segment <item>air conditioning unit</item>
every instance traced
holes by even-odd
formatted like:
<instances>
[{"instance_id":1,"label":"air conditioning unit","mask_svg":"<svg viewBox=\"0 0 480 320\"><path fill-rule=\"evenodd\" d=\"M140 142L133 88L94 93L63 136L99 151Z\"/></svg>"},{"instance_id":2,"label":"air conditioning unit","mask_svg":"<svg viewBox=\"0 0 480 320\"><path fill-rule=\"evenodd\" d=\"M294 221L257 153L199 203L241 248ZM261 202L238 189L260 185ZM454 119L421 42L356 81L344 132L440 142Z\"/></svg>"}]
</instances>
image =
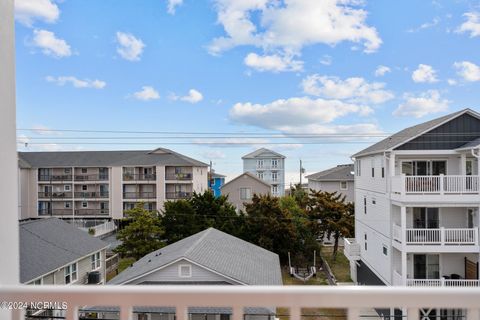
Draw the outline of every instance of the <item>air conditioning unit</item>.
<instances>
[{"instance_id":1,"label":"air conditioning unit","mask_svg":"<svg viewBox=\"0 0 480 320\"><path fill-rule=\"evenodd\" d=\"M101 281L101 273L98 271L93 271L88 273L88 280L87 284L99 284Z\"/></svg>"}]
</instances>

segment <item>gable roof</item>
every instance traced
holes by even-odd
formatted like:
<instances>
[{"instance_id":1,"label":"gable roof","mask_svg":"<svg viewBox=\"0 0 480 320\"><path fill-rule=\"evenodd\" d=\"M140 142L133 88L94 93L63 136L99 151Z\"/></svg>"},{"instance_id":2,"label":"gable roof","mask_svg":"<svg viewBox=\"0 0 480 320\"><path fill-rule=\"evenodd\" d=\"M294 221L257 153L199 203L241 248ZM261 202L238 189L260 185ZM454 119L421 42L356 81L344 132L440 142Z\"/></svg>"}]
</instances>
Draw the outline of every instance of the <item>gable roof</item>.
<instances>
[{"instance_id":1,"label":"gable roof","mask_svg":"<svg viewBox=\"0 0 480 320\"><path fill-rule=\"evenodd\" d=\"M214 172L212 172L211 175L212 178L224 178L227 176Z\"/></svg>"},{"instance_id":2,"label":"gable roof","mask_svg":"<svg viewBox=\"0 0 480 320\"><path fill-rule=\"evenodd\" d=\"M36 168L43 167L56 167L79 166L77 167L102 166L141 165L149 166L153 165L192 166L208 166L207 164L165 148L159 148L152 151L145 150L129 151L72 151L50 152L18 152L19 159L27 163L32 167Z\"/></svg>"},{"instance_id":3,"label":"gable roof","mask_svg":"<svg viewBox=\"0 0 480 320\"><path fill-rule=\"evenodd\" d=\"M230 184L244 176L250 177L251 178L269 187L270 189L271 185L269 183L257 177L257 176L250 172L245 172L226 183L220 188L222 188Z\"/></svg>"},{"instance_id":4,"label":"gable roof","mask_svg":"<svg viewBox=\"0 0 480 320\"><path fill-rule=\"evenodd\" d=\"M426 122L404 129L392 135L353 155L352 157L364 156L365 155L378 153L391 150L401 145L406 143L414 138L431 130L462 115L467 113L480 119L480 114L468 108Z\"/></svg>"},{"instance_id":5,"label":"gable roof","mask_svg":"<svg viewBox=\"0 0 480 320\"><path fill-rule=\"evenodd\" d=\"M354 169L354 164L345 164L343 165L339 165L335 167L319 172L306 176L306 178L310 180L323 181L340 181L338 180L347 181L354 181L354 176L352 173Z\"/></svg>"},{"instance_id":6,"label":"gable roof","mask_svg":"<svg viewBox=\"0 0 480 320\"><path fill-rule=\"evenodd\" d=\"M105 248L109 245L100 239L96 238L68 223L56 218L47 218L20 223L20 279L21 283L26 283L36 278L54 271L59 268Z\"/></svg>"},{"instance_id":7,"label":"gable roof","mask_svg":"<svg viewBox=\"0 0 480 320\"><path fill-rule=\"evenodd\" d=\"M148 273L152 272L180 259L187 259L203 267L247 285L282 285L282 280L278 255L255 245L213 228L209 228L151 253L145 256L111 280L108 284L125 284Z\"/></svg>"},{"instance_id":8,"label":"gable roof","mask_svg":"<svg viewBox=\"0 0 480 320\"><path fill-rule=\"evenodd\" d=\"M476 139L471 141L463 145L456 149L457 150L463 150L477 148L480 146L480 138L478 138Z\"/></svg>"},{"instance_id":9,"label":"gable roof","mask_svg":"<svg viewBox=\"0 0 480 320\"><path fill-rule=\"evenodd\" d=\"M270 153L275 155L283 159L285 158L285 156L281 154L266 148L260 148L242 157L242 159L250 159L255 158L259 156L264 153Z\"/></svg>"}]
</instances>

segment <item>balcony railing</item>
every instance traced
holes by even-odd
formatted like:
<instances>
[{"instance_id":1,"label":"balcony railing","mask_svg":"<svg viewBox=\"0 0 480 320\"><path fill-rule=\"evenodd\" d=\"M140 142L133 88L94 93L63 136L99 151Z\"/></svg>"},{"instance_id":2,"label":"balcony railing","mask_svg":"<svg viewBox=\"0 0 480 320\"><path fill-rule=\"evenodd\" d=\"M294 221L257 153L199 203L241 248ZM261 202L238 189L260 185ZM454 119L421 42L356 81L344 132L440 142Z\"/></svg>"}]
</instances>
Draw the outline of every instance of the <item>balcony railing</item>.
<instances>
[{"instance_id":1,"label":"balcony railing","mask_svg":"<svg viewBox=\"0 0 480 320\"><path fill-rule=\"evenodd\" d=\"M159 306L159 302L164 306L172 307L176 320L189 320L188 307L228 307L232 313L231 320L244 320L244 308L277 306L289 308L289 320L301 320L303 308L343 309L349 320L360 320L364 310L374 308L388 309L393 308L405 309L407 320L418 320L422 309L461 309L467 320L479 320L479 312L480 290L471 288L420 288L398 287L362 287L294 286L284 287L246 286L78 286L1 286L0 291L0 301L41 301L66 303L66 320L78 320L79 310L85 306L98 306L99 304L107 306L116 306L120 312L120 320L133 319L133 306ZM11 312L10 320L24 319L23 310Z\"/></svg>"},{"instance_id":2,"label":"balcony railing","mask_svg":"<svg viewBox=\"0 0 480 320\"><path fill-rule=\"evenodd\" d=\"M83 191L81 192L75 192L74 194L75 198L79 199L88 198L88 199L93 198L109 198L109 192L89 192Z\"/></svg>"},{"instance_id":3,"label":"balcony railing","mask_svg":"<svg viewBox=\"0 0 480 320\"><path fill-rule=\"evenodd\" d=\"M53 191L51 192L38 192L38 198L45 199L45 198L50 199L57 199L72 198L72 192L58 191L60 192Z\"/></svg>"},{"instance_id":4,"label":"balcony railing","mask_svg":"<svg viewBox=\"0 0 480 320\"><path fill-rule=\"evenodd\" d=\"M46 216L50 215L55 216L66 216L73 215L73 209L71 208L66 208L62 209L39 209L38 211L38 215L41 216Z\"/></svg>"},{"instance_id":5,"label":"balcony railing","mask_svg":"<svg viewBox=\"0 0 480 320\"><path fill-rule=\"evenodd\" d=\"M38 178L39 181L71 181L73 176L71 175L39 175Z\"/></svg>"},{"instance_id":6,"label":"balcony railing","mask_svg":"<svg viewBox=\"0 0 480 320\"><path fill-rule=\"evenodd\" d=\"M344 255L350 260L359 260L360 258L360 244L356 242L355 238L345 238L344 241Z\"/></svg>"},{"instance_id":7,"label":"balcony railing","mask_svg":"<svg viewBox=\"0 0 480 320\"><path fill-rule=\"evenodd\" d=\"M123 181L156 181L156 174L137 174L123 173Z\"/></svg>"},{"instance_id":8,"label":"balcony railing","mask_svg":"<svg viewBox=\"0 0 480 320\"><path fill-rule=\"evenodd\" d=\"M166 199L187 199L191 197L192 196L192 192L166 192Z\"/></svg>"},{"instance_id":9,"label":"balcony railing","mask_svg":"<svg viewBox=\"0 0 480 320\"><path fill-rule=\"evenodd\" d=\"M82 216L91 216L108 215L109 213L109 209L93 209L83 208L81 209L75 209L75 215Z\"/></svg>"},{"instance_id":10,"label":"balcony railing","mask_svg":"<svg viewBox=\"0 0 480 320\"><path fill-rule=\"evenodd\" d=\"M480 280L458 279L448 279L442 278L440 279L407 279L407 286L424 287L480 287Z\"/></svg>"},{"instance_id":11,"label":"balcony railing","mask_svg":"<svg viewBox=\"0 0 480 320\"><path fill-rule=\"evenodd\" d=\"M123 194L123 198L126 199L152 199L156 198L156 193L154 192L124 192Z\"/></svg>"},{"instance_id":12,"label":"balcony railing","mask_svg":"<svg viewBox=\"0 0 480 320\"><path fill-rule=\"evenodd\" d=\"M409 228L405 230L405 238L402 235L401 227L397 225L393 225L393 238L401 242L406 238L406 245L479 245L478 232L478 228L438 228L434 229L428 228Z\"/></svg>"},{"instance_id":13,"label":"balcony railing","mask_svg":"<svg viewBox=\"0 0 480 320\"><path fill-rule=\"evenodd\" d=\"M167 173L165 179L168 180L192 180L193 178L193 174L191 173L177 173L171 174Z\"/></svg>"},{"instance_id":14,"label":"balcony railing","mask_svg":"<svg viewBox=\"0 0 480 320\"><path fill-rule=\"evenodd\" d=\"M93 175L75 175L74 177L75 181L105 181L109 180L109 176L104 174L97 174Z\"/></svg>"},{"instance_id":15,"label":"balcony railing","mask_svg":"<svg viewBox=\"0 0 480 320\"><path fill-rule=\"evenodd\" d=\"M392 177L392 192L403 194L480 194L480 180L478 175L449 175L427 176L410 176L403 175Z\"/></svg>"}]
</instances>

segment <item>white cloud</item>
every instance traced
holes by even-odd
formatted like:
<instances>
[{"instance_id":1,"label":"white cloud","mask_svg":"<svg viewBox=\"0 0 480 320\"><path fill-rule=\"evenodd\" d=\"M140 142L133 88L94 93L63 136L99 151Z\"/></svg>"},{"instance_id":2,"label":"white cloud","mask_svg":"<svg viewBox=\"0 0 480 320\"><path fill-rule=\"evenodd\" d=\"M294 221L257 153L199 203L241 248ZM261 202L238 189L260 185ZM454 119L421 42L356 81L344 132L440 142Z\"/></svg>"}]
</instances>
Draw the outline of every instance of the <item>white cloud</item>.
<instances>
[{"instance_id":1,"label":"white cloud","mask_svg":"<svg viewBox=\"0 0 480 320\"><path fill-rule=\"evenodd\" d=\"M60 86L64 86L65 84L69 83L74 86L72 87L79 88L87 88L102 89L106 86L106 82L100 80L94 79L96 80L84 79L79 79L73 76L58 76L60 77L47 76L46 81L55 83Z\"/></svg>"},{"instance_id":2,"label":"white cloud","mask_svg":"<svg viewBox=\"0 0 480 320\"><path fill-rule=\"evenodd\" d=\"M183 96L178 96L174 94L170 95L169 99L170 98L172 100L179 100L187 102L194 104L199 102L203 100L203 96L202 93L195 89L190 89L187 95Z\"/></svg>"},{"instance_id":3,"label":"white cloud","mask_svg":"<svg viewBox=\"0 0 480 320\"><path fill-rule=\"evenodd\" d=\"M457 85L457 81L454 79L449 79L448 78L447 83L452 86Z\"/></svg>"},{"instance_id":4,"label":"white cloud","mask_svg":"<svg viewBox=\"0 0 480 320\"><path fill-rule=\"evenodd\" d=\"M460 25L456 31L456 32L461 33L470 33L471 38L475 37L480 36L480 13L476 12L467 12L462 16L466 17L466 21L462 24Z\"/></svg>"},{"instance_id":5,"label":"white cloud","mask_svg":"<svg viewBox=\"0 0 480 320\"><path fill-rule=\"evenodd\" d=\"M417 69L412 73L412 80L417 83L423 83L425 82L430 83L437 82L438 80L436 76L436 72L431 65L419 64Z\"/></svg>"},{"instance_id":6,"label":"white cloud","mask_svg":"<svg viewBox=\"0 0 480 320\"><path fill-rule=\"evenodd\" d=\"M160 94L154 88L150 86L143 86L141 90L133 94L136 99L144 101L155 100L159 99L160 98Z\"/></svg>"},{"instance_id":7,"label":"white cloud","mask_svg":"<svg viewBox=\"0 0 480 320\"><path fill-rule=\"evenodd\" d=\"M167 12L172 15L174 15L176 11L176 7L181 5L183 4L183 0L168 0L167 7Z\"/></svg>"},{"instance_id":8,"label":"white cloud","mask_svg":"<svg viewBox=\"0 0 480 320\"><path fill-rule=\"evenodd\" d=\"M301 71L303 68L303 62L298 60L294 60L291 56L281 56L277 54L271 55L265 55L261 56L255 53L249 53L244 60L245 65L258 71L270 71L274 72L295 71Z\"/></svg>"},{"instance_id":9,"label":"white cloud","mask_svg":"<svg viewBox=\"0 0 480 320\"><path fill-rule=\"evenodd\" d=\"M58 131L51 130L50 128L43 125L35 125L31 128L33 129L32 131L39 135L62 135L62 132Z\"/></svg>"},{"instance_id":10,"label":"white cloud","mask_svg":"<svg viewBox=\"0 0 480 320\"><path fill-rule=\"evenodd\" d=\"M376 69L374 74L375 74L376 77L380 77L385 75L386 73L390 73L391 71L392 70L388 67L383 65L379 65Z\"/></svg>"},{"instance_id":11,"label":"white cloud","mask_svg":"<svg viewBox=\"0 0 480 320\"><path fill-rule=\"evenodd\" d=\"M215 0L215 8L217 12L218 23L222 25L226 34L222 37L215 38L208 47L211 54L219 54L236 46L249 45L260 47L268 51L272 49L280 49L289 54L299 54L301 49L305 46L321 43L333 46L341 42L346 41L364 44L364 52L374 52L379 48L382 42L375 28L366 24L367 11L360 7L362 1L354 0L331 0L317 1L307 0L285 1L281 2L276 0L249 0L245 1L231 0ZM259 23L253 20L252 13L258 16Z\"/></svg>"},{"instance_id":12,"label":"white cloud","mask_svg":"<svg viewBox=\"0 0 480 320\"><path fill-rule=\"evenodd\" d=\"M472 82L479 81L480 79L480 67L477 65L471 62L467 61L462 61L460 62L455 62L454 64L454 68L457 69L457 74L461 77L466 81Z\"/></svg>"},{"instance_id":13,"label":"white cloud","mask_svg":"<svg viewBox=\"0 0 480 320\"><path fill-rule=\"evenodd\" d=\"M52 56L58 58L67 57L72 55L71 47L69 46L65 40L56 37L55 33L45 30L38 30L34 30L34 35L32 45L40 48L45 55Z\"/></svg>"},{"instance_id":14,"label":"white cloud","mask_svg":"<svg viewBox=\"0 0 480 320\"><path fill-rule=\"evenodd\" d=\"M145 45L142 40L129 33L117 32L116 35L116 40L119 46L117 46L117 53L123 58L130 61L136 61L140 60L140 57L143 52Z\"/></svg>"},{"instance_id":15,"label":"white cloud","mask_svg":"<svg viewBox=\"0 0 480 320\"><path fill-rule=\"evenodd\" d=\"M328 66L332 64L332 60L333 60L331 56L329 55L322 55L324 56L320 59L320 63L324 65Z\"/></svg>"},{"instance_id":16,"label":"white cloud","mask_svg":"<svg viewBox=\"0 0 480 320\"><path fill-rule=\"evenodd\" d=\"M407 31L407 32L412 33L417 32L422 30L431 28L436 26L441 21L439 17L435 17L431 22L427 22L420 25L420 26L416 28L412 28L408 30Z\"/></svg>"},{"instance_id":17,"label":"white cloud","mask_svg":"<svg viewBox=\"0 0 480 320\"><path fill-rule=\"evenodd\" d=\"M405 102L399 105L397 109L393 113L393 115L398 116L412 116L418 118L431 114L443 112L448 110L449 101L441 98L440 93L436 90L430 90L423 93L418 96L414 96L410 94L405 94L404 98Z\"/></svg>"},{"instance_id":18,"label":"white cloud","mask_svg":"<svg viewBox=\"0 0 480 320\"><path fill-rule=\"evenodd\" d=\"M330 123L338 118L353 114L364 116L371 114L373 111L370 107L347 103L337 100L312 99L307 97L297 97L299 98L281 99L265 104L239 103L235 104L231 109L229 113L229 117L233 122L291 133L304 128L312 127L317 131L322 125Z\"/></svg>"},{"instance_id":19,"label":"white cloud","mask_svg":"<svg viewBox=\"0 0 480 320\"><path fill-rule=\"evenodd\" d=\"M15 16L16 20L23 24L27 26L31 26L34 21L38 20L43 21L49 23L54 23L58 20L60 13L58 6L51 0L15 0Z\"/></svg>"},{"instance_id":20,"label":"white cloud","mask_svg":"<svg viewBox=\"0 0 480 320\"><path fill-rule=\"evenodd\" d=\"M217 150L208 150L210 151L206 151L201 154L203 158L211 160L214 159L222 159L226 158L226 154L224 152Z\"/></svg>"},{"instance_id":21,"label":"white cloud","mask_svg":"<svg viewBox=\"0 0 480 320\"><path fill-rule=\"evenodd\" d=\"M356 101L367 103L379 104L388 101L394 97L393 93L384 89L385 85L386 84L377 82L369 83L363 78L357 77L348 78L344 80L339 79L338 77L322 76L315 74L303 79L302 83L303 91L310 95L319 96L336 99L346 100L355 102Z\"/></svg>"}]
</instances>

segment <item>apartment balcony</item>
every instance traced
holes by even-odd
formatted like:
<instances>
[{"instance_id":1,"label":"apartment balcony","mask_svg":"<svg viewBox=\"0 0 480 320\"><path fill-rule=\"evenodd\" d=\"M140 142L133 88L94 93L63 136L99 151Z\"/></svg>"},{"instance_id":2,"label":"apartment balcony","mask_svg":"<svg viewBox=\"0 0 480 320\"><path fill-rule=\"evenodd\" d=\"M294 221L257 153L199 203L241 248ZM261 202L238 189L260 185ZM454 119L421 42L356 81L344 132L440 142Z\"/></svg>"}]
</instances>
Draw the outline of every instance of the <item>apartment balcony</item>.
<instances>
[{"instance_id":1,"label":"apartment balcony","mask_svg":"<svg viewBox=\"0 0 480 320\"><path fill-rule=\"evenodd\" d=\"M95 174L91 175L74 175L74 178L75 182L79 182L102 181L107 181L109 180L109 176L104 174Z\"/></svg>"},{"instance_id":2,"label":"apartment balcony","mask_svg":"<svg viewBox=\"0 0 480 320\"><path fill-rule=\"evenodd\" d=\"M178 181L191 181L193 178L193 173L175 173L173 174L169 173L171 174L166 174L165 179L165 180Z\"/></svg>"},{"instance_id":3,"label":"apartment balcony","mask_svg":"<svg viewBox=\"0 0 480 320\"><path fill-rule=\"evenodd\" d=\"M156 197L156 193L154 192L124 192L123 195L123 199L133 200L144 199L155 199Z\"/></svg>"},{"instance_id":4,"label":"apartment balcony","mask_svg":"<svg viewBox=\"0 0 480 320\"><path fill-rule=\"evenodd\" d=\"M38 177L38 181L58 182L68 181L71 182L73 177L72 175L39 175Z\"/></svg>"},{"instance_id":5,"label":"apartment balcony","mask_svg":"<svg viewBox=\"0 0 480 320\"><path fill-rule=\"evenodd\" d=\"M416 287L480 287L480 280L460 279L450 279L443 278L439 279L407 279L407 286Z\"/></svg>"},{"instance_id":6,"label":"apartment balcony","mask_svg":"<svg viewBox=\"0 0 480 320\"><path fill-rule=\"evenodd\" d=\"M41 216L71 216L73 215L73 211L72 208L65 208L63 209L39 209L38 211L38 215Z\"/></svg>"},{"instance_id":7,"label":"apartment balcony","mask_svg":"<svg viewBox=\"0 0 480 320\"><path fill-rule=\"evenodd\" d=\"M75 216L108 216L109 214L109 209L100 209L96 208L94 209L82 208L80 209L75 209Z\"/></svg>"},{"instance_id":8,"label":"apartment balcony","mask_svg":"<svg viewBox=\"0 0 480 320\"><path fill-rule=\"evenodd\" d=\"M73 194L72 192L68 192L62 191L57 192L53 191L55 192L38 192L38 198L41 199L71 199Z\"/></svg>"},{"instance_id":9,"label":"apartment balcony","mask_svg":"<svg viewBox=\"0 0 480 320\"><path fill-rule=\"evenodd\" d=\"M186 192L181 191L177 192L166 192L166 199L171 200L183 199L187 199L191 197L192 196L192 192Z\"/></svg>"},{"instance_id":10,"label":"apartment balcony","mask_svg":"<svg viewBox=\"0 0 480 320\"><path fill-rule=\"evenodd\" d=\"M452 203L465 202L478 203L480 192L480 176L476 175L449 175L427 176L412 176L400 175L391 177L391 185L392 199L399 201L428 202L454 202Z\"/></svg>"},{"instance_id":11,"label":"apartment balcony","mask_svg":"<svg viewBox=\"0 0 480 320\"><path fill-rule=\"evenodd\" d=\"M344 238L344 254L347 259L351 261L360 260L360 251L361 253L360 245L361 244L357 243L355 238Z\"/></svg>"},{"instance_id":12,"label":"apartment balcony","mask_svg":"<svg viewBox=\"0 0 480 320\"><path fill-rule=\"evenodd\" d=\"M91 192L84 191L80 192L75 192L74 195L76 199L108 199L109 197L109 192Z\"/></svg>"},{"instance_id":13,"label":"apartment balcony","mask_svg":"<svg viewBox=\"0 0 480 320\"><path fill-rule=\"evenodd\" d=\"M478 228L443 228L445 227L431 229L429 228L408 228L403 231L401 227L394 224L393 227L393 239L398 243L403 244L404 240L409 251L436 251L436 249L447 252L450 250L457 252L478 252L479 246ZM427 248L424 246L430 246Z\"/></svg>"},{"instance_id":14,"label":"apartment balcony","mask_svg":"<svg viewBox=\"0 0 480 320\"><path fill-rule=\"evenodd\" d=\"M137 174L127 173L123 173L123 182L155 182L156 180L156 174Z\"/></svg>"}]
</instances>

